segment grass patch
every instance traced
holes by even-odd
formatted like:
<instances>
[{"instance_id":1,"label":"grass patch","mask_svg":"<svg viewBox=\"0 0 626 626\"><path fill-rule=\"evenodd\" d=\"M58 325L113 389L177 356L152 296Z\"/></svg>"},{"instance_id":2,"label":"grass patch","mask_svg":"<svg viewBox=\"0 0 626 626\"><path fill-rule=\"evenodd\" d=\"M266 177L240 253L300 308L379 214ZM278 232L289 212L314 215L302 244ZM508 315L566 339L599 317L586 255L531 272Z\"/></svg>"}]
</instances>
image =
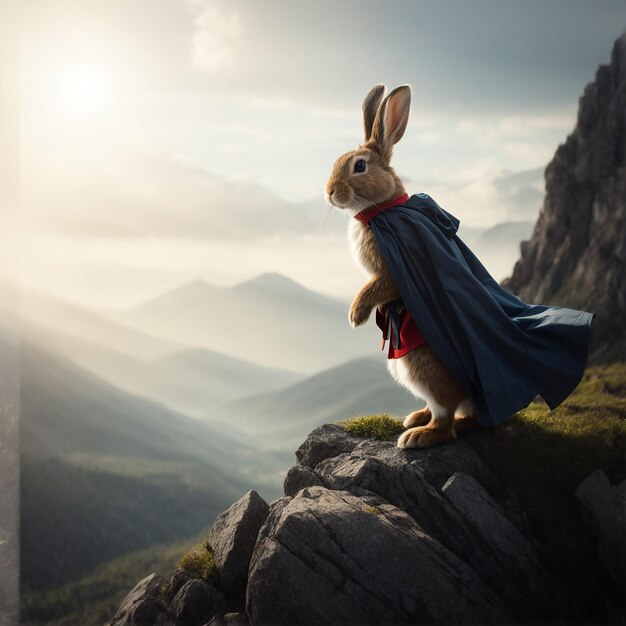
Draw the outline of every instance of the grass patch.
<instances>
[{"instance_id":1,"label":"grass patch","mask_svg":"<svg viewBox=\"0 0 626 626\"><path fill-rule=\"evenodd\" d=\"M542 402L531 404L511 417L497 429L482 429L465 433L459 436L472 445L497 476L514 488L534 533L542 545L542 553L550 570L574 586L589 583L599 571L596 542L581 518L579 508L573 493L582 480L601 467L614 485L626 479L626 363L616 363L606 366L588 367L577 389L553 412ZM402 423L386 414L358 416L338 423L351 435L388 441L395 439L403 430ZM376 514L373 507L364 507L364 511Z\"/></svg>"},{"instance_id":2,"label":"grass patch","mask_svg":"<svg viewBox=\"0 0 626 626\"><path fill-rule=\"evenodd\" d=\"M210 584L216 583L218 579L218 572L212 548L207 541L203 541L184 553L178 562L177 566L185 569L195 576L204 580Z\"/></svg>"},{"instance_id":3,"label":"grass patch","mask_svg":"<svg viewBox=\"0 0 626 626\"><path fill-rule=\"evenodd\" d=\"M598 566L596 543L580 516L579 507L573 495L580 482L599 468L603 469L612 484L618 484L626 478L626 363L616 363L608 366L588 368L576 390L553 412L543 403L533 403L493 430L477 430L460 435L475 448L497 476L513 486L521 502L534 533L541 543L544 556L551 570L574 586L593 577Z\"/></svg>"},{"instance_id":4,"label":"grass patch","mask_svg":"<svg viewBox=\"0 0 626 626\"><path fill-rule=\"evenodd\" d=\"M401 421L386 414L377 414L368 416L358 416L339 422L339 423L349 435L360 437L377 439L386 441L391 440L404 431Z\"/></svg>"},{"instance_id":5,"label":"grass patch","mask_svg":"<svg viewBox=\"0 0 626 626\"><path fill-rule=\"evenodd\" d=\"M159 602L166 608L168 604L168 598L167 598L170 585L167 581L160 587L156 597Z\"/></svg>"},{"instance_id":6,"label":"grass patch","mask_svg":"<svg viewBox=\"0 0 626 626\"><path fill-rule=\"evenodd\" d=\"M525 469L538 477L568 491L574 490L582 480L598 468L602 468L614 484L626 479L626 393L626 364L618 363L610 366L589 368L574 393L552 412L545 404L534 403L511 418L504 427L506 436L498 438L497 452L498 462L518 471Z\"/></svg>"}]
</instances>

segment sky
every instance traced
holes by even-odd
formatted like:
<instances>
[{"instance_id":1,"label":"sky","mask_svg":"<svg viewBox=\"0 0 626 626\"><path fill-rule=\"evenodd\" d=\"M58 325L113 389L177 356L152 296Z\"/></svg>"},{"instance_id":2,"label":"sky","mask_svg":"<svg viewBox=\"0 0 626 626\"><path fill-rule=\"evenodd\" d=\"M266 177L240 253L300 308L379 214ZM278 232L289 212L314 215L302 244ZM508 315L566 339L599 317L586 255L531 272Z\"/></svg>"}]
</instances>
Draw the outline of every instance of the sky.
<instances>
[{"instance_id":1,"label":"sky","mask_svg":"<svg viewBox=\"0 0 626 626\"><path fill-rule=\"evenodd\" d=\"M535 195L527 208L513 204L507 190L517 180L541 192L541 172L575 124L578 99L600 63L608 63L613 41L626 29L626 6L623 1L532 0L524 2L485 0L300 2L183 0L41 0L21 5L20 81L21 277L25 285L99 308L123 308L197 277L218 284L233 284L265 271L281 272L313 289L345 298L364 280L351 260L344 234L345 216L326 212L321 192L336 157L362 142L360 107L366 92L376 83L413 85L410 125L392 160L410 193L426 191L470 228L485 228L507 220L534 220L541 206Z\"/></svg>"}]
</instances>

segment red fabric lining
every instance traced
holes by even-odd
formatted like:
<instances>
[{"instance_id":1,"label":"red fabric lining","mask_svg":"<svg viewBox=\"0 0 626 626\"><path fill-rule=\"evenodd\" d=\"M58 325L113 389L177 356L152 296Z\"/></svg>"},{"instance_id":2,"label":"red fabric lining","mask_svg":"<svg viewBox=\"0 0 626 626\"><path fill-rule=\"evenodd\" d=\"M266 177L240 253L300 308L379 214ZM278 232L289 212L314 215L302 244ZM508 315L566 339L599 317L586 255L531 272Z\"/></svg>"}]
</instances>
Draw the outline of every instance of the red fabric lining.
<instances>
[{"instance_id":1,"label":"red fabric lining","mask_svg":"<svg viewBox=\"0 0 626 626\"><path fill-rule=\"evenodd\" d=\"M355 215L355 219L360 220L363 224L368 225L371 219L382 212L386 209L403 204L409 199L408 193L403 195L403 196L390 200L378 205L373 205L363 210Z\"/></svg>"},{"instance_id":2,"label":"red fabric lining","mask_svg":"<svg viewBox=\"0 0 626 626\"><path fill-rule=\"evenodd\" d=\"M376 311L376 322L383 333L382 350L387 340L391 341L390 342L388 354L388 359L396 359L425 344L426 340L411 315L407 308L405 309L400 328L400 347L395 348L393 338L388 336L388 331L389 327L388 320L383 307L378 307Z\"/></svg>"}]
</instances>

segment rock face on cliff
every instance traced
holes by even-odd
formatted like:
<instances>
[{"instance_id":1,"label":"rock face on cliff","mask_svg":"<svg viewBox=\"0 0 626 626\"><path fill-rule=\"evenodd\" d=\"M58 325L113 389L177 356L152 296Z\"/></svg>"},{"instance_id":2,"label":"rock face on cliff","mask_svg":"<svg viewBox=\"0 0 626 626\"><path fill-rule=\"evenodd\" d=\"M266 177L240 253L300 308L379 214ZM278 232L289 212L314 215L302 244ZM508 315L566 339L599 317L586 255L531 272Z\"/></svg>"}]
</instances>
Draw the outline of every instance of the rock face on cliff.
<instances>
[{"instance_id":1,"label":"rock face on cliff","mask_svg":"<svg viewBox=\"0 0 626 626\"><path fill-rule=\"evenodd\" d=\"M169 583L153 575L140 583L124 601L112 625L119 626L158 624L162 626L284 625L405 624L440 623L481 624L606 622L626 609L618 603L623 557L613 549L604 568L604 552L621 536L616 532L600 543L601 552L590 571L572 573L576 581L566 580L548 564L546 539L535 536L515 492L495 475L480 454L481 446L493 444L492 433L478 431L428 450L397 449L395 443L351 436L339 425L325 425L312 432L296 453L297 462L285 479L285 496L267 506L255 492L250 492L220 516L209 533L218 574L211 584L183 570L176 570ZM569 493L574 508L553 522L554 527L576 523L576 497ZM626 482L614 493L602 482L609 508L619 506ZM593 501L597 480L581 486L579 497L586 503ZM597 506L592 513L601 526L608 514Z\"/></svg>"},{"instance_id":2,"label":"rock face on cliff","mask_svg":"<svg viewBox=\"0 0 626 626\"><path fill-rule=\"evenodd\" d=\"M597 362L625 359L626 346L626 222L626 33L614 44L610 65L599 67L594 81L587 86L580 100L576 128L559 147L545 171L546 194L543 207L531 239L522 243L521 255L511 277L502 284L528 302L560 305L591 311L597 314L593 329L591 360Z\"/></svg>"}]
</instances>

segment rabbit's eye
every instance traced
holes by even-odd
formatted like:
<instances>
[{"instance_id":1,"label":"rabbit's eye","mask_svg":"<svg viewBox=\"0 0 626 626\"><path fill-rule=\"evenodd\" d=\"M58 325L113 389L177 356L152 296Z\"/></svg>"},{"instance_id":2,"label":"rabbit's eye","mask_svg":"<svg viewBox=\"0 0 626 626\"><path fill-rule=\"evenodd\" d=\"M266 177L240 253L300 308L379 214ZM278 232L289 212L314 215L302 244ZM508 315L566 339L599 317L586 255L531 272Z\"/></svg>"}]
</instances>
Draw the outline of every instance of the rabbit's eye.
<instances>
[{"instance_id":1,"label":"rabbit's eye","mask_svg":"<svg viewBox=\"0 0 626 626\"><path fill-rule=\"evenodd\" d=\"M365 171L366 169L366 164L365 160L361 159L359 159L355 162L354 167L354 172L361 173Z\"/></svg>"}]
</instances>

